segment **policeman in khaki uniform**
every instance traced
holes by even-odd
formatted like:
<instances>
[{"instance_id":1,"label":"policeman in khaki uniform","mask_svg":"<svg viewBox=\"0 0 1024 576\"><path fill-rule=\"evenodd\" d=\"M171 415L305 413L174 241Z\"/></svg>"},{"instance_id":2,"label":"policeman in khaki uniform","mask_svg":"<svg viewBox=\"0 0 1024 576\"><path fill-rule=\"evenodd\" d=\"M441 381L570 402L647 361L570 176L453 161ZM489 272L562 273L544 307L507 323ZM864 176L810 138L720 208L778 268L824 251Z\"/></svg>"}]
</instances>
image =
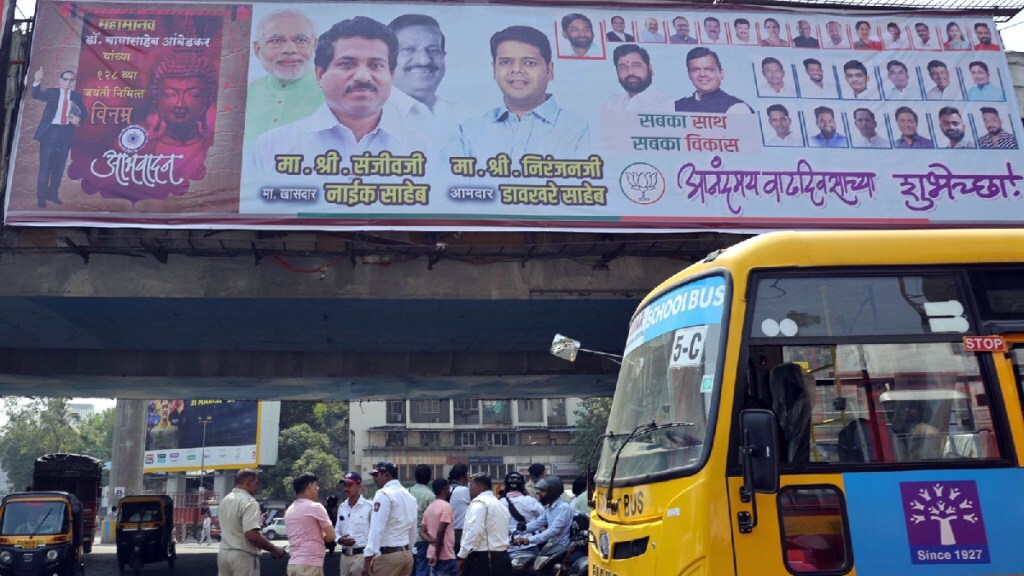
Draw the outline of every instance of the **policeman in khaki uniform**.
<instances>
[{"instance_id":1,"label":"policeman in khaki uniform","mask_svg":"<svg viewBox=\"0 0 1024 576\"><path fill-rule=\"evenodd\" d=\"M392 462L383 460L370 472L378 488L373 501L373 511L371 515L369 534L364 552L363 576L408 576L412 570L413 562L412 547L418 531L417 522L417 504L415 498L399 483L397 466Z\"/></svg>"}]
</instances>

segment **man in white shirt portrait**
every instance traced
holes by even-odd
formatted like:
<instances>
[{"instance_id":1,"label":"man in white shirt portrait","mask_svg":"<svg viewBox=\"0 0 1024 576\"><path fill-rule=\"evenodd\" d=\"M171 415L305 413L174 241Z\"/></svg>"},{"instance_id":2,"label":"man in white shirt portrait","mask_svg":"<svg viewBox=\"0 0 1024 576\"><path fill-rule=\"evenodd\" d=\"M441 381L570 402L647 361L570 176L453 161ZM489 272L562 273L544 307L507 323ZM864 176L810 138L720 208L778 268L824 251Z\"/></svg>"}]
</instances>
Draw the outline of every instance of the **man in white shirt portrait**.
<instances>
[{"instance_id":1,"label":"man in white shirt portrait","mask_svg":"<svg viewBox=\"0 0 1024 576\"><path fill-rule=\"evenodd\" d=\"M939 48L933 40L931 36L931 31L928 25L923 22L919 22L915 24L915 31L919 39L917 46L918 49L936 50Z\"/></svg>"},{"instance_id":2,"label":"man in white shirt portrait","mask_svg":"<svg viewBox=\"0 0 1024 576\"><path fill-rule=\"evenodd\" d=\"M858 132L852 135L852 143L853 147L864 148L891 148L889 140L877 133L877 123L874 113L870 110L866 108L858 108L853 111L854 122Z\"/></svg>"},{"instance_id":3,"label":"man in white shirt portrait","mask_svg":"<svg viewBox=\"0 0 1024 576\"><path fill-rule=\"evenodd\" d=\"M802 139L800 135L792 131L792 122L787 108L780 104L774 104L768 107L767 112L769 123L775 133L766 136L765 141L766 146L795 147L799 147L803 145Z\"/></svg>"},{"instance_id":4,"label":"man in white shirt portrait","mask_svg":"<svg viewBox=\"0 0 1024 576\"><path fill-rule=\"evenodd\" d=\"M761 62L761 72L763 79L758 82L758 92L761 97L795 97L795 91L793 85L785 83L786 73L785 68L781 62L776 58L772 57L765 57Z\"/></svg>"},{"instance_id":5,"label":"man in white shirt portrait","mask_svg":"<svg viewBox=\"0 0 1024 576\"><path fill-rule=\"evenodd\" d=\"M565 43L560 43L560 56L564 58L603 58L603 50L600 42L595 42L595 36L591 20L586 15L579 13L570 13L562 17L560 24Z\"/></svg>"},{"instance_id":6,"label":"man in white shirt portrait","mask_svg":"<svg viewBox=\"0 0 1024 576\"><path fill-rule=\"evenodd\" d=\"M879 98L876 90L873 85L872 79L865 65L858 60L849 60L844 65L844 76L850 90L848 95L854 99L863 100L878 100Z\"/></svg>"},{"instance_id":7,"label":"man in white shirt portrait","mask_svg":"<svg viewBox=\"0 0 1024 576\"><path fill-rule=\"evenodd\" d=\"M757 39L751 37L750 33L751 29L751 25L748 19L740 17L734 20L733 23L734 39L733 43L743 45L758 45Z\"/></svg>"},{"instance_id":8,"label":"man in white shirt portrait","mask_svg":"<svg viewBox=\"0 0 1024 576\"><path fill-rule=\"evenodd\" d=\"M827 82L825 78L825 70L822 64L818 59L812 58L807 58L802 61L807 82L801 81L801 96L804 98L829 98L833 99L838 97L837 91L835 85L831 82Z\"/></svg>"},{"instance_id":9,"label":"man in white shirt portrait","mask_svg":"<svg viewBox=\"0 0 1024 576\"><path fill-rule=\"evenodd\" d=\"M397 60L393 80L393 87L388 102L402 117L406 123L420 127L420 131L426 134L449 133L454 126L455 103L437 94L438 88L445 76L446 40L436 20L430 16L418 14L404 14L393 19L388 26L395 35L398 42Z\"/></svg>"},{"instance_id":10,"label":"man in white shirt portrait","mask_svg":"<svg viewBox=\"0 0 1024 576\"><path fill-rule=\"evenodd\" d=\"M927 96L929 100L957 100L962 99L962 95L958 87L952 83L950 73L945 63L938 60L933 60L928 63L927 68L929 76L935 85L927 91Z\"/></svg>"},{"instance_id":11,"label":"man in white shirt portrait","mask_svg":"<svg viewBox=\"0 0 1024 576\"><path fill-rule=\"evenodd\" d=\"M892 60L887 63L887 76L890 83L886 90L885 96L887 100L921 100L920 90L916 86L911 84L910 77L907 67L904 63L898 60Z\"/></svg>"},{"instance_id":12,"label":"man in white shirt portrait","mask_svg":"<svg viewBox=\"0 0 1024 576\"><path fill-rule=\"evenodd\" d=\"M609 97L602 106L602 111L639 111L674 112L674 98L652 86L653 78L653 68L647 50L634 44L623 44L616 47L613 53L613 61L619 82L625 92Z\"/></svg>"},{"instance_id":13,"label":"man in white shirt portrait","mask_svg":"<svg viewBox=\"0 0 1024 576\"><path fill-rule=\"evenodd\" d=\"M392 91L392 84L397 62L398 41L393 32L385 25L368 17L358 16L335 24L319 38L314 59L317 80L324 93L325 103L311 115L285 126L267 132L257 140L254 152L254 167L257 173L273 173L276 169L275 155L284 154L303 154L303 164L311 164L316 156L334 149L345 158L366 152L377 153L386 150L396 154L409 153L422 145L422 138L411 137L409 128L395 110L384 108Z\"/></svg>"},{"instance_id":14,"label":"man in white shirt portrait","mask_svg":"<svg viewBox=\"0 0 1024 576\"><path fill-rule=\"evenodd\" d=\"M850 48L849 38L843 32L842 26L838 22L833 20L826 23L826 37L822 43L823 47L835 49L844 48Z\"/></svg>"}]
</instances>

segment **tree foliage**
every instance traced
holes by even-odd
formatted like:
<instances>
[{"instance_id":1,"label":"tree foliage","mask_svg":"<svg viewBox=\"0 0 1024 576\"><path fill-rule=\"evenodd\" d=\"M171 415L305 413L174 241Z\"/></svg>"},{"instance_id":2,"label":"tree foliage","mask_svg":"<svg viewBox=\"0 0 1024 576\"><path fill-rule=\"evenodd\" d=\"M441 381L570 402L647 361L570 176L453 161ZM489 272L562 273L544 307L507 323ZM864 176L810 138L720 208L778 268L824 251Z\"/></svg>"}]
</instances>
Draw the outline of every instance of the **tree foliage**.
<instances>
[{"instance_id":1,"label":"tree foliage","mask_svg":"<svg viewBox=\"0 0 1024 576\"><path fill-rule=\"evenodd\" d=\"M311 472L319 476L322 489L321 493L324 497L334 494L336 490L335 484L341 477L341 466L337 458L330 451L330 440L327 434L315 431L308 423L300 423L281 431L279 443L278 461L276 465L265 470L262 475L262 486L269 497L286 499L294 497L291 481L301 473Z\"/></svg>"},{"instance_id":2,"label":"tree foliage","mask_svg":"<svg viewBox=\"0 0 1024 576\"><path fill-rule=\"evenodd\" d=\"M577 430L574 441L575 449L573 460L581 472L585 471L599 437L605 433L613 399L605 397L584 398L574 411L577 418L576 426ZM594 453L594 460L591 464L592 469L596 469L597 462L600 452Z\"/></svg>"},{"instance_id":3,"label":"tree foliage","mask_svg":"<svg viewBox=\"0 0 1024 576\"><path fill-rule=\"evenodd\" d=\"M82 422L71 416L67 398L34 398L24 402L6 402L4 406L6 424L0 428L0 464L8 475L9 490L20 490L31 484L34 461L41 455L48 453L77 453L86 454L107 462L110 458L112 449L114 410L110 409L101 412Z\"/></svg>"}]
</instances>

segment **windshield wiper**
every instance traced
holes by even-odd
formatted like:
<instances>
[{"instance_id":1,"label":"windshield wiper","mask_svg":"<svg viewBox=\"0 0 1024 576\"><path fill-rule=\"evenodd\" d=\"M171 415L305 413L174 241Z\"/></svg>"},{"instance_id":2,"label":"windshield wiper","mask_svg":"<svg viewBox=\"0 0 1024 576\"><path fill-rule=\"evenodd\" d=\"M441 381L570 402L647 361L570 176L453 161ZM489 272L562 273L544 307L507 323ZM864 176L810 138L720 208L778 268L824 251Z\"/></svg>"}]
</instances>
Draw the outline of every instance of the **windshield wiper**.
<instances>
[{"instance_id":1,"label":"windshield wiper","mask_svg":"<svg viewBox=\"0 0 1024 576\"><path fill-rule=\"evenodd\" d=\"M617 514L618 506L618 501L613 501L613 496L614 484L617 467L621 453L625 447L635 438L661 429L677 427L694 426L692 422L676 422L659 424L654 421L645 424L641 424L636 427L622 443L616 451L609 479L608 490L606 496L606 505L612 514Z\"/></svg>"},{"instance_id":2,"label":"windshield wiper","mask_svg":"<svg viewBox=\"0 0 1024 576\"><path fill-rule=\"evenodd\" d=\"M52 513L53 509L51 506L46 513L40 521L37 526L29 537L29 539L34 538L34 537L42 527L49 516Z\"/></svg>"}]
</instances>

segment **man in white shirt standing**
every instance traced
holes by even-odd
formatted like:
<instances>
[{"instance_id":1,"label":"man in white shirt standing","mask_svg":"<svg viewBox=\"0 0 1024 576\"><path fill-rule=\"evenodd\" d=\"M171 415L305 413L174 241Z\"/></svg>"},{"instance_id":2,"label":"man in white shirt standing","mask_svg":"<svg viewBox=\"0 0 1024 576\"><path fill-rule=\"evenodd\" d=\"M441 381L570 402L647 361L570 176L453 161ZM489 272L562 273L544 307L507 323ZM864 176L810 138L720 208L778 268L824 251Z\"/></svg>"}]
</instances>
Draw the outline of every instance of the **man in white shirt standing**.
<instances>
[{"instance_id":1,"label":"man in white shirt standing","mask_svg":"<svg viewBox=\"0 0 1024 576\"><path fill-rule=\"evenodd\" d=\"M464 464L456 463L449 472L448 477L451 487L449 501L452 507L453 515L453 528L455 540L454 545L456 551L460 550L460 544L465 522L465 516L471 500L470 492L467 485L468 475L468 467Z\"/></svg>"},{"instance_id":2,"label":"man in white shirt standing","mask_svg":"<svg viewBox=\"0 0 1024 576\"><path fill-rule=\"evenodd\" d=\"M378 488L374 498L369 533L364 553L363 576L408 576L412 570L413 562L412 547L418 532L416 499L399 483L397 466L392 461L382 461L370 472Z\"/></svg>"},{"instance_id":3,"label":"man in white shirt standing","mask_svg":"<svg viewBox=\"0 0 1024 576\"><path fill-rule=\"evenodd\" d=\"M204 516L201 535L198 544L203 544L210 545L212 542L211 534L212 524L211 516L208 510Z\"/></svg>"},{"instance_id":4,"label":"man in white shirt standing","mask_svg":"<svg viewBox=\"0 0 1024 576\"><path fill-rule=\"evenodd\" d=\"M623 44L616 47L613 54L613 60L619 82L626 93L613 95L606 100L602 107L602 111L648 111L669 113L674 111L674 98L652 86L653 78L653 69L648 52L635 44Z\"/></svg>"},{"instance_id":5,"label":"man in white shirt standing","mask_svg":"<svg viewBox=\"0 0 1024 576\"><path fill-rule=\"evenodd\" d=\"M341 546L340 571L340 576L360 576L364 563L364 553L369 533L370 519L373 508L372 503L361 495L361 475L356 472L347 472L340 482L345 499L339 508L335 531L338 536L338 542Z\"/></svg>"},{"instance_id":6,"label":"man in white shirt standing","mask_svg":"<svg viewBox=\"0 0 1024 576\"><path fill-rule=\"evenodd\" d=\"M803 145L802 140L799 134L794 133L791 129L792 122L787 108L780 104L774 104L768 107L767 111L769 122L774 131L774 134L768 135L765 140L766 146L795 147L799 147Z\"/></svg>"},{"instance_id":7,"label":"man in white shirt standing","mask_svg":"<svg viewBox=\"0 0 1024 576\"><path fill-rule=\"evenodd\" d=\"M494 496L490 477L484 474L473 475L470 485L470 493L473 499L466 514L466 523L463 535L462 545L458 553L458 565L460 574L464 576L509 576L511 572L511 561L508 553L509 539L508 530L511 516L506 506L502 505Z\"/></svg>"}]
</instances>

